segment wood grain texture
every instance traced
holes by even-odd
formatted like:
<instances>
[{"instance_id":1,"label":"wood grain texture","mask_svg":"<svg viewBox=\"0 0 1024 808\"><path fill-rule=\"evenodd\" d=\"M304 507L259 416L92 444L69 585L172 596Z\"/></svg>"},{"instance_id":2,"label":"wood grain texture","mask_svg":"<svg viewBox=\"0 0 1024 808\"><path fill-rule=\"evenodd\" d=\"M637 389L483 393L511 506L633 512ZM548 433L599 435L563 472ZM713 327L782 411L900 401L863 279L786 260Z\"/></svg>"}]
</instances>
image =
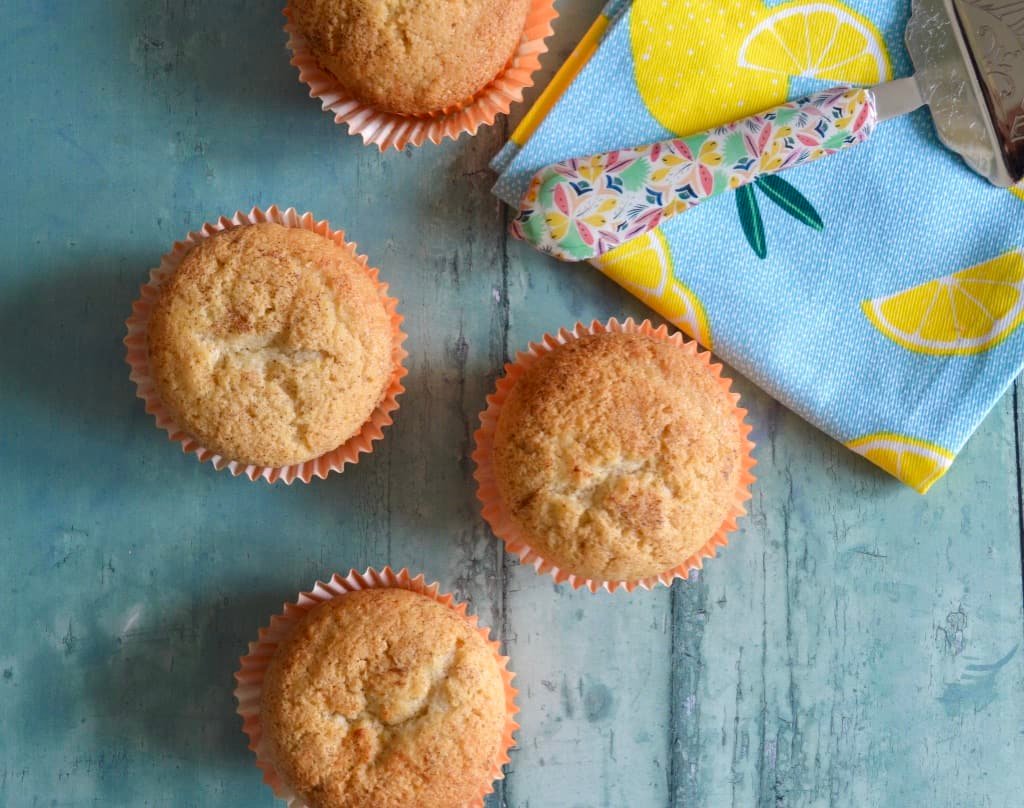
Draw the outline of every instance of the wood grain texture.
<instances>
[{"instance_id":1,"label":"wood grain texture","mask_svg":"<svg viewBox=\"0 0 1024 808\"><path fill-rule=\"evenodd\" d=\"M698 586L674 590L674 702L677 718L673 741L674 805L1011 805L1022 776L1013 760L1022 748L1020 597L1011 591L1019 576L1018 521L1011 399L1007 398L992 413L938 490L924 498L877 474L873 469L762 396L750 395L761 476L750 518L719 564L709 565Z\"/></svg>"},{"instance_id":2,"label":"wood grain texture","mask_svg":"<svg viewBox=\"0 0 1024 808\"><path fill-rule=\"evenodd\" d=\"M991 415L947 476L925 499L907 491L741 382L758 443L759 478L751 516L719 560L671 590L611 596L571 592L511 562L477 515L469 456L478 413L506 357L542 333L594 317L646 315L641 306L589 268L557 264L504 237L507 215L490 194L487 162L506 138L507 126L405 154L379 154L346 135L307 98L287 63L278 4L150 0L118 3L0 0L8 25L0 38L5 149L0 150L4 259L0 267L0 542L5 639L0 648L0 805L274 805L246 749L230 693L236 660L269 614L320 576L370 564L409 565L460 594L507 645L522 693L520 746L491 807L1017 805L1024 782L1024 669L1020 535L1021 400L1010 395ZM296 205L343 226L390 282L407 318L410 376L396 423L376 452L338 477L289 488L250 484L199 464L166 441L134 398L119 340L137 287L171 242L208 219L256 204ZM562 61L602 4L600 0L565 0L547 70Z\"/></svg>"}]
</instances>

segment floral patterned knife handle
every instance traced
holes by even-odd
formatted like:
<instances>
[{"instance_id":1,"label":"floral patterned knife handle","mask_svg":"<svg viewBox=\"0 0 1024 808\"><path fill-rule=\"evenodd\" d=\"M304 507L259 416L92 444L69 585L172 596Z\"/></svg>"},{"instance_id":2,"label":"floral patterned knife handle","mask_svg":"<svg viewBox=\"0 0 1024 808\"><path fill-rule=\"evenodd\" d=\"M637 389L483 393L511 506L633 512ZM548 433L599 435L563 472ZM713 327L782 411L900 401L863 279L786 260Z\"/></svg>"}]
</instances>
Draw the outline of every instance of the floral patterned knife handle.
<instances>
[{"instance_id":1,"label":"floral patterned knife handle","mask_svg":"<svg viewBox=\"0 0 1024 808\"><path fill-rule=\"evenodd\" d=\"M771 110L710 131L645 146L567 160L540 170L533 178L510 229L513 235L564 261L589 260L655 228L665 220L723 191L739 188L766 174L772 174L818 159L867 140L878 121L874 95L867 89L835 88L784 104Z\"/></svg>"}]
</instances>

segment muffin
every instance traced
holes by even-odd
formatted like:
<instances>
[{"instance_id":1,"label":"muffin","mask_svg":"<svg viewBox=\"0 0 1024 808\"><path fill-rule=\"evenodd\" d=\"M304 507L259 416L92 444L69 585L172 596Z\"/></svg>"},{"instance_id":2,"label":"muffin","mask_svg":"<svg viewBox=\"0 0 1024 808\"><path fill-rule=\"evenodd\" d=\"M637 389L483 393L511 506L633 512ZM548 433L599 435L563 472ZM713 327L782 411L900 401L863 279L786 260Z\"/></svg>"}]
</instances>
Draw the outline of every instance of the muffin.
<instances>
[{"instance_id":1,"label":"muffin","mask_svg":"<svg viewBox=\"0 0 1024 808\"><path fill-rule=\"evenodd\" d=\"M342 445L362 428L383 398L393 373L392 330L389 315L375 282L350 249L312 231L268 222L232 228L201 240L186 255L162 287L149 318L147 344L149 371L161 403L178 427L221 457L257 466L278 467L306 462Z\"/></svg>"},{"instance_id":2,"label":"muffin","mask_svg":"<svg viewBox=\"0 0 1024 808\"><path fill-rule=\"evenodd\" d=\"M294 21L323 70L328 71L353 98L375 109L403 115L421 115L437 112L467 102L499 74L512 57L522 35L531 0L422 0L410 3L405 0L290 0L289 7Z\"/></svg>"},{"instance_id":3,"label":"muffin","mask_svg":"<svg viewBox=\"0 0 1024 808\"><path fill-rule=\"evenodd\" d=\"M737 492L745 479L746 439L734 400L703 358L683 344L646 333L604 332L583 335L543 354L516 379L498 413L491 450L491 464L498 497L516 532L538 555L576 577L598 581L634 581L659 576L686 561L707 546L733 512Z\"/></svg>"},{"instance_id":4,"label":"muffin","mask_svg":"<svg viewBox=\"0 0 1024 808\"><path fill-rule=\"evenodd\" d=\"M407 589L385 588L351 592L316 605L276 648L263 680L259 711L263 733L260 753L284 783L312 808L403 808L421 806L461 808L487 791L504 744L507 715L505 687L497 657L479 631L453 609L428 596Z\"/></svg>"}]
</instances>

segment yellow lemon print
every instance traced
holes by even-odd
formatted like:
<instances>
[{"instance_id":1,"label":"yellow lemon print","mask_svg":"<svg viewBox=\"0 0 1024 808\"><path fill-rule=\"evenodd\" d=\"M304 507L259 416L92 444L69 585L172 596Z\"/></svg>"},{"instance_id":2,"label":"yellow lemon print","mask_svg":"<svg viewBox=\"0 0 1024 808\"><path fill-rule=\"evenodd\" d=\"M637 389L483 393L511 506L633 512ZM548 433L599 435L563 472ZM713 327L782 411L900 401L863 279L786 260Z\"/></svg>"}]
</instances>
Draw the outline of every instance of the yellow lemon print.
<instances>
[{"instance_id":1,"label":"yellow lemon print","mask_svg":"<svg viewBox=\"0 0 1024 808\"><path fill-rule=\"evenodd\" d=\"M795 0L768 9L762 0L678 0L667 5L661 0L636 0L632 6L630 32L636 80L641 97L654 118L667 129L681 136L718 126L770 108L788 100L790 77L812 78L842 84L874 84L891 78L891 65L882 36L869 20L833 0L810 2Z\"/></svg>"},{"instance_id":2,"label":"yellow lemon print","mask_svg":"<svg viewBox=\"0 0 1024 808\"><path fill-rule=\"evenodd\" d=\"M1010 189L1012 193L1024 201L1024 185L1017 185Z\"/></svg>"},{"instance_id":3,"label":"yellow lemon print","mask_svg":"<svg viewBox=\"0 0 1024 808\"><path fill-rule=\"evenodd\" d=\"M996 259L889 296L863 301L861 307L869 321L887 337L908 350L935 356L968 355L981 353L1001 343L1024 321L1024 253L1012 251Z\"/></svg>"},{"instance_id":4,"label":"yellow lemon print","mask_svg":"<svg viewBox=\"0 0 1024 808\"><path fill-rule=\"evenodd\" d=\"M675 278L672 259L668 243L659 229L635 238L595 259L591 262L605 274L627 289L685 333L709 349L713 348L711 330L704 307L694 293Z\"/></svg>"},{"instance_id":5,"label":"yellow lemon print","mask_svg":"<svg viewBox=\"0 0 1024 808\"><path fill-rule=\"evenodd\" d=\"M931 442L890 432L879 432L863 436L845 445L911 487L923 494L948 470L954 458L953 453Z\"/></svg>"}]
</instances>

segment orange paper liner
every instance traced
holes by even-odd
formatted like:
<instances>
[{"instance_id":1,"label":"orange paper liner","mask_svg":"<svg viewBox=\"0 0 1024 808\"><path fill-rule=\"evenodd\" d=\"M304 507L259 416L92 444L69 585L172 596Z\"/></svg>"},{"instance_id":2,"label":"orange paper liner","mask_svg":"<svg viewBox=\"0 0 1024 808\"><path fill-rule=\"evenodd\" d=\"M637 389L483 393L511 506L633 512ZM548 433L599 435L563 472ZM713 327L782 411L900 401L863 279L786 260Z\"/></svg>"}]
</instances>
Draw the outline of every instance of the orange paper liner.
<instances>
[{"instance_id":1,"label":"orange paper liner","mask_svg":"<svg viewBox=\"0 0 1024 808\"><path fill-rule=\"evenodd\" d=\"M379 571L370 567L363 574L353 569L344 578L336 572L327 583L318 580L311 591L301 593L295 603L284 603L282 613L272 616L268 627L259 629L257 641L249 644L249 654L240 658L240 668L234 675L237 685L233 693L238 703L237 713L243 718L243 731L249 736L249 747L256 755L256 763L263 772L264 780L273 790L276 796L294 808L306 808L306 803L285 784L270 761L263 754L260 714L261 691L265 673L278 646L302 618L316 605L354 591L376 588L401 588L424 595L451 609L475 629L494 652L505 688L507 719L502 739L501 750L492 767L490 781L483 787L479 797L467 804L467 808L481 808L486 796L493 792L493 782L504 778L503 766L510 762L509 751L515 743L513 735L520 727L513 717L520 711L515 702L518 692L512 683L515 674L508 669L508 658L500 653L500 643L491 639L488 629L479 625L477 616L467 614L467 603L456 603L452 595L439 593L439 583L426 584L423 573L413 578L406 567L395 573L389 566Z\"/></svg>"},{"instance_id":2,"label":"orange paper liner","mask_svg":"<svg viewBox=\"0 0 1024 808\"><path fill-rule=\"evenodd\" d=\"M605 324L594 320L589 327L579 322L570 330L563 328L554 336L546 333L540 342L529 344L527 350L517 353L515 361L505 365L505 376L498 381L495 392L487 397L487 407L480 417L481 425L474 435L476 447L472 457L477 466L474 476L478 483L477 497L483 506L483 515L495 535L505 543L507 551L519 557L522 564L531 564L538 573L551 575L558 584L568 582L573 589L586 588L594 594L601 588L611 593L621 588L630 593L638 588L649 590L659 584L670 586L675 579L688 577L690 570L701 569L704 559L715 557L718 548L728 544L728 534L737 529L737 519L747 513L744 504L751 497L750 486L756 479L751 472L756 463L752 455L754 444L749 437L752 427L744 421L747 411L739 406L740 396L730 391L732 381L722 374L722 366L711 361L711 354L698 348L697 343L684 339L679 332L670 334L666 326L654 327L648 319L637 325L631 318L621 322L613 318ZM738 488L733 495L733 502L721 526L699 550L679 564L657 575L633 580L599 580L578 576L547 559L530 546L526 536L505 510L495 481L492 463L493 442L500 411L519 378L545 354L583 336L606 333L639 333L672 343L702 362L732 402L743 443L742 469Z\"/></svg>"},{"instance_id":3,"label":"orange paper liner","mask_svg":"<svg viewBox=\"0 0 1024 808\"><path fill-rule=\"evenodd\" d=\"M270 483L281 480L288 485L298 479L307 484L313 476L323 479L332 471L341 472L347 463L357 463L360 454L371 452L373 442L383 437L383 429L393 423L392 414L398 407L397 397L405 391L401 381L407 372L402 363L407 355L403 347L406 336L401 329L403 318L397 311L398 300L388 295L388 285L379 279L379 270L368 267L366 257L357 253L355 244L346 241L344 232L332 230L327 221L316 221L311 213L298 214L293 207L282 211L275 205L264 211L255 206L249 213L236 212L230 219L222 216L216 223L207 223L198 231L190 232L184 241L176 242L170 252L164 255L158 268L151 270L149 282L140 288L140 297L133 303L132 314L126 321L128 332L124 342L127 348L127 361L131 368L130 378L136 384L138 397L144 400L146 411L155 417L157 426L167 431L170 440L181 443L184 453L194 453L201 462L210 461L218 471L226 468L235 476L245 474L252 482L261 478ZM149 370L148 341L149 319L163 283L172 275L191 248L200 241L222 231L263 222L274 222L285 226L310 230L350 250L376 285L389 316L392 330L392 358L394 370L382 399L360 431L340 446L316 458L297 464L279 467L252 465L226 458L203 446L179 426L163 406Z\"/></svg>"},{"instance_id":4,"label":"orange paper liner","mask_svg":"<svg viewBox=\"0 0 1024 808\"><path fill-rule=\"evenodd\" d=\"M513 103L522 102L524 90L533 85L533 76L540 66L540 58L547 50L546 38L553 33L552 22L558 16L553 0L533 0L528 12L519 46L502 72L467 102L426 115L402 115L375 109L352 97L331 74L320 67L305 38L293 21L290 7L283 10L287 20L288 47L292 54L291 64L298 68L300 82L309 86L309 96L321 101L323 110L334 114L335 123L347 124L350 134L360 135L366 145L376 145L381 152L391 148L401 150L408 146L418 147L428 140L438 145L444 138L456 139L464 132L475 135L480 126L491 126L499 114L508 114Z\"/></svg>"}]
</instances>

